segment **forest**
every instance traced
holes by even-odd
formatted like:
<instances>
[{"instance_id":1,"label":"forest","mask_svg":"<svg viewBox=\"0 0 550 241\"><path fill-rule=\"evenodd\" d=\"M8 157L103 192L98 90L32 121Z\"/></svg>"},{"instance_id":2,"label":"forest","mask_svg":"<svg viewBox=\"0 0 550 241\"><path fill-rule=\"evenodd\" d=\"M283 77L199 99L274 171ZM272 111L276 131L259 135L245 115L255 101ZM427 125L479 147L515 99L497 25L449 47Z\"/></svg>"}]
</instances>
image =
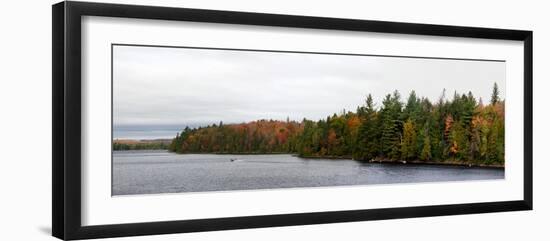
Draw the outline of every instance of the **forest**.
<instances>
[{"instance_id":1,"label":"forest","mask_svg":"<svg viewBox=\"0 0 550 241\"><path fill-rule=\"evenodd\" d=\"M346 158L363 161L383 160L390 161L437 162L504 166L504 122L505 106L495 82L489 103L485 104L481 98L476 99L471 92L463 94L454 93L451 98L447 98L445 89L436 103L426 98L417 96L416 92L412 90L404 102L398 90L386 95L380 104L376 104L370 94L366 97L365 102L354 111L345 110L328 116L324 119L295 121L285 120L259 120L237 124L227 124L221 123L195 128L186 127L172 140L168 147L169 151L180 153L240 153L255 154L278 153L292 153L301 157Z\"/></svg>"},{"instance_id":2,"label":"forest","mask_svg":"<svg viewBox=\"0 0 550 241\"><path fill-rule=\"evenodd\" d=\"M127 150L163 150L168 149L168 147L171 142L170 141L159 139L161 140L123 140L115 139L112 143L112 149L116 151Z\"/></svg>"}]
</instances>

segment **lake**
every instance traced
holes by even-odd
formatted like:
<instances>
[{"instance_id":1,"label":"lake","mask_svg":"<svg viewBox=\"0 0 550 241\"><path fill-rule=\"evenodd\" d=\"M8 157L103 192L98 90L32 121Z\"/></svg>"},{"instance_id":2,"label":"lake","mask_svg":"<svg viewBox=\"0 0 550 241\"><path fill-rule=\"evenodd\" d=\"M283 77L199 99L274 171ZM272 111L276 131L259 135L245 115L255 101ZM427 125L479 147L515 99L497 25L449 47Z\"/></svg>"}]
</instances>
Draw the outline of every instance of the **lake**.
<instances>
[{"instance_id":1,"label":"lake","mask_svg":"<svg viewBox=\"0 0 550 241\"><path fill-rule=\"evenodd\" d=\"M114 151L113 156L113 180L112 195L168 193L263 189L301 187L312 187L381 184L430 182L504 179L504 169L410 164L405 165L397 164L364 163L352 160L308 159L296 157L288 154L266 155L227 155L205 154L176 154L164 151Z\"/></svg>"}]
</instances>

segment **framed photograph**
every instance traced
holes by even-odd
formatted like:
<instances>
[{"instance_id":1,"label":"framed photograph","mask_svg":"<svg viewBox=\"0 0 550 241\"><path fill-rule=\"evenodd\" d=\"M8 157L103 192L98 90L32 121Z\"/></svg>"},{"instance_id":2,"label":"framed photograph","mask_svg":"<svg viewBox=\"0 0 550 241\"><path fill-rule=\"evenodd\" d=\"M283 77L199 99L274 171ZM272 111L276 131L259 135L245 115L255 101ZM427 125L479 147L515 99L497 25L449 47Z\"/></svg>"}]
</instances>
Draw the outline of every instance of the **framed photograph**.
<instances>
[{"instance_id":1,"label":"framed photograph","mask_svg":"<svg viewBox=\"0 0 550 241\"><path fill-rule=\"evenodd\" d=\"M53 5L53 236L63 239L79 239L266 227L525 210L532 210L532 32L528 31L238 12L66 1Z\"/></svg>"}]
</instances>

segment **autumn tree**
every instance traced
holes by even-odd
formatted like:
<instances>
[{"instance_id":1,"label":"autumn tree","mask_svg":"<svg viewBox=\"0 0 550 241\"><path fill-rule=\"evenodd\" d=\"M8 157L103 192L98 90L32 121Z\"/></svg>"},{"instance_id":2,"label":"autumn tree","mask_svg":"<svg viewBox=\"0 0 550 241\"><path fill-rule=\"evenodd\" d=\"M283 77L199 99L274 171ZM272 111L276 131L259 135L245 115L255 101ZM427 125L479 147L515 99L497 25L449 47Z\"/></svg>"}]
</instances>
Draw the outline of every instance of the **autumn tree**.
<instances>
[{"instance_id":1,"label":"autumn tree","mask_svg":"<svg viewBox=\"0 0 550 241\"><path fill-rule=\"evenodd\" d=\"M405 160L407 160L412 159L416 157L417 141L417 137L414 124L412 120L410 119L409 119L404 123L403 128L403 137L401 143L401 158Z\"/></svg>"},{"instance_id":2,"label":"autumn tree","mask_svg":"<svg viewBox=\"0 0 550 241\"><path fill-rule=\"evenodd\" d=\"M430 136L426 136L424 139L421 152L420 155L420 159L424 161L428 161L432 159L431 148Z\"/></svg>"}]
</instances>

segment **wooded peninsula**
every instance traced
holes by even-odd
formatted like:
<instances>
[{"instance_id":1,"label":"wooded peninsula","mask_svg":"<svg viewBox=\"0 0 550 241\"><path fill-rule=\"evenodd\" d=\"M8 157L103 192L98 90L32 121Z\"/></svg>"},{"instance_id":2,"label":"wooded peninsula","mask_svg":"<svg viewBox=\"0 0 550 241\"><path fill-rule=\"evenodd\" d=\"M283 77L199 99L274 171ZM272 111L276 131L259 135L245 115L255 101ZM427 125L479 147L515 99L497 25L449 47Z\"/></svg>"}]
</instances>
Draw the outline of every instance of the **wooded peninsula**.
<instances>
[{"instance_id":1,"label":"wooded peninsula","mask_svg":"<svg viewBox=\"0 0 550 241\"><path fill-rule=\"evenodd\" d=\"M305 119L301 121L259 120L237 124L228 124L220 123L198 128L186 128L176 135L168 146L168 150L177 153L259 154L289 153L312 158L346 158L364 161L409 161L413 162L467 164L499 166L504 166L505 139L504 130L505 108L504 100L500 100L498 87L495 82L490 102L485 105L481 99L476 99L471 92L464 94L455 93L449 101L445 96L445 89L437 102L433 103L427 98L420 98L413 90L409 95L406 102L402 102L398 90L386 95L378 108L370 94L366 98L365 103L353 111L344 111L316 121Z\"/></svg>"}]
</instances>

